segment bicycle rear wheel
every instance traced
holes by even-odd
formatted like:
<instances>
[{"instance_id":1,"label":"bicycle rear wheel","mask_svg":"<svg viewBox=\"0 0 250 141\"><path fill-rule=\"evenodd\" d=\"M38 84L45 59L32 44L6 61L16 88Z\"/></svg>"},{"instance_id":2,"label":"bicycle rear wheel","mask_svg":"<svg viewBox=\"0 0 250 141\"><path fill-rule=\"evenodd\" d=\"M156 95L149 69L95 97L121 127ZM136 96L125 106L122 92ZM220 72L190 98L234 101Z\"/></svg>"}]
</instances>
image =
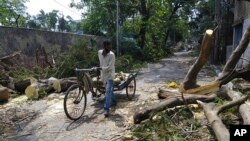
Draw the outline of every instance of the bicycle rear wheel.
<instances>
[{"instance_id":1,"label":"bicycle rear wheel","mask_svg":"<svg viewBox=\"0 0 250 141\"><path fill-rule=\"evenodd\" d=\"M77 84L75 84L68 88L68 90L66 92L64 99L64 110L67 117L72 120L76 120L80 118L83 114L86 108L87 99L85 90L84 89L84 88Z\"/></svg>"}]
</instances>

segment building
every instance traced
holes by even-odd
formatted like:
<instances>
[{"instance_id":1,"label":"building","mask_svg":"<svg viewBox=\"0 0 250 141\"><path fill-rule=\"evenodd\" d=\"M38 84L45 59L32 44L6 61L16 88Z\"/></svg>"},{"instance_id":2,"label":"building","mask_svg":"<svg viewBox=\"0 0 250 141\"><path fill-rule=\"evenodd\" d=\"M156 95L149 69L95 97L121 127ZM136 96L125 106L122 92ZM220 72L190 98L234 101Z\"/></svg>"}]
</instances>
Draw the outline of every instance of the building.
<instances>
[{"instance_id":1,"label":"building","mask_svg":"<svg viewBox=\"0 0 250 141\"><path fill-rule=\"evenodd\" d=\"M250 0L215 0L215 23L220 26L218 26L218 29L216 33L215 40L215 47L211 56L210 62L213 64L224 64L238 45L244 32L250 25ZM250 47L247 48L247 49L240 60L238 64L239 67L242 67L248 64L249 64L250 56Z\"/></svg>"}]
</instances>

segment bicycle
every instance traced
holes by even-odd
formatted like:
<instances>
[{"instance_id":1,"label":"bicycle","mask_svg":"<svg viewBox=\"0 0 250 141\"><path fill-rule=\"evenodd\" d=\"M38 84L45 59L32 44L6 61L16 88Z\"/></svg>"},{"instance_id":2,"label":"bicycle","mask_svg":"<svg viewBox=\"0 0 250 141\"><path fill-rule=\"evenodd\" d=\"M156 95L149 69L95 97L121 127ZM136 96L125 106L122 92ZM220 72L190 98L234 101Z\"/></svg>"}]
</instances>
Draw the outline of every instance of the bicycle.
<instances>
[{"instance_id":1,"label":"bicycle","mask_svg":"<svg viewBox=\"0 0 250 141\"><path fill-rule=\"evenodd\" d=\"M64 101L64 110L67 117L72 120L76 120L80 118L82 116L86 109L87 101L87 97L86 95L90 92L92 93L92 97L94 97L99 96L103 94L105 95L105 88L101 81L100 80L99 74L94 74L98 77L96 77L97 81L94 82L90 74L90 72L98 72L95 68L87 69L80 69L76 68L77 83L69 87L65 94ZM121 83L117 85L114 85L114 91L122 90L122 89L126 88L126 92L128 100L132 100L135 94L136 88L136 82L135 78L137 74L138 73L135 73L131 74L127 74L128 76L126 80Z\"/></svg>"}]
</instances>

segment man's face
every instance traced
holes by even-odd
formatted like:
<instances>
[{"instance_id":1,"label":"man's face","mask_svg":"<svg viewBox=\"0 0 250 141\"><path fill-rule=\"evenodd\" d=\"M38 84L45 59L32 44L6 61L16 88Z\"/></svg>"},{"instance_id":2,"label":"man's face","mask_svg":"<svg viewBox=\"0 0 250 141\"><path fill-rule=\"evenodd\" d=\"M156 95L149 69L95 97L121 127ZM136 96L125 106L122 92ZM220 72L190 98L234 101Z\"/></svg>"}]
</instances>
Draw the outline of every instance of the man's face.
<instances>
[{"instance_id":1,"label":"man's face","mask_svg":"<svg viewBox=\"0 0 250 141\"><path fill-rule=\"evenodd\" d=\"M105 50L110 51L112 49L112 45L106 45L105 48Z\"/></svg>"}]
</instances>

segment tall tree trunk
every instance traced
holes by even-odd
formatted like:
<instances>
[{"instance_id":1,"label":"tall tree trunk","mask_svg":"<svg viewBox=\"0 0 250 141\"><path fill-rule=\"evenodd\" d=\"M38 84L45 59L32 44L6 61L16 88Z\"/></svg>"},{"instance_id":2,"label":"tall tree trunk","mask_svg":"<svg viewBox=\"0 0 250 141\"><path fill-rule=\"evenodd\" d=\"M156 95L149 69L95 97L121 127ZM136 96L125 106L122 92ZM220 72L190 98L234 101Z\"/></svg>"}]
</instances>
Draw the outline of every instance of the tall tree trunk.
<instances>
[{"instance_id":1,"label":"tall tree trunk","mask_svg":"<svg viewBox=\"0 0 250 141\"><path fill-rule=\"evenodd\" d=\"M142 22L139 34L140 38L140 42L139 45L140 43L140 47L142 50L145 46L145 41L147 29L147 24L148 20L150 17L149 13L149 9L148 9L146 4L146 0L140 0L141 5L140 6L140 10L139 10L142 16Z\"/></svg>"},{"instance_id":2,"label":"tall tree trunk","mask_svg":"<svg viewBox=\"0 0 250 141\"><path fill-rule=\"evenodd\" d=\"M180 2L177 2L174 7L173 10L168 18L168 21L171 21L174 17L175 14L177 10L181 7ZM167 25L168 29L167 27L165 31L164 43L166 44L168 39L171 28L171 26L169 25Z\"/></svg>"},{"instance_id":3,"label":"tall tree trunk","mask_svg":"<svg viewBox=\"0 0 250 141\"><path fill-rule=\"evenodd\" d=\"M18 18L19 20L20 16L19 14L16 19L15 17L15 22L17 29L19 27Z\"/></svg>"},{"instance_id":4,"label":"tall tree trunk","mask_svg":"<svg viewBox=\"0 0 250 141\"><path fill-rule=\"evenodd\" d=\"M220 0L216 0L215 3L215 20L218 25L218 30L216 31L215 38L215 46L213 50L213 54L214 54L212 59L212 63L215 64L219 62L219 60L218 62L220 56L219 54L220 50L220 46L221 40L220 38L221 34L220 36L221 26L221 6L220 2L221 2Z\"/></svg>"}]
</instances>

